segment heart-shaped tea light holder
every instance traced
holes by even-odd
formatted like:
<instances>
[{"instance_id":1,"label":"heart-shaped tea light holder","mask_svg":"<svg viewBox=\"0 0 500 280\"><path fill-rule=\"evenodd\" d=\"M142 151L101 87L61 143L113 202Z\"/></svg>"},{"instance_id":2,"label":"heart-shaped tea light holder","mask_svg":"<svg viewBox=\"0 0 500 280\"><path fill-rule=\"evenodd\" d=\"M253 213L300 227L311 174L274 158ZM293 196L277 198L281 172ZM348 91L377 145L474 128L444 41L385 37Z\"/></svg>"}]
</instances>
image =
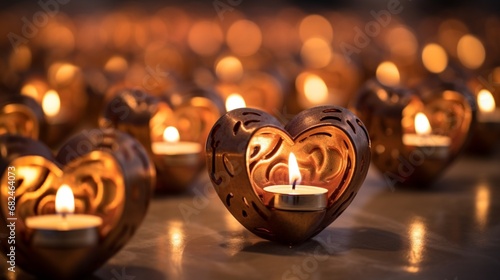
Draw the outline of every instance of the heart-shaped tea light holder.
<instances>
[{"instance_id":1,"label":"heart-shaped tea light holder","mask_svg":"<svg viewBox=\"0 0 500 280\"><path fill-rule=\"evenodd\" d=\"M185 95L181 94L169 99L154 97L143 91L132 89L125 89L109 102L100 121L100 127L113 127L130 134L138 139L147 150L156 167L157 173L157 180L156 189L157 193L177 193L186 191L205 166L203 145L210 129L215 121L220 117L221 113L217 105L201 92L195 91Z\"/></svg>"},{"instance_id":2,"label":"heart-shaped tea light holder","mask_svg":"<svg viewBox=\"0 0 500 280\"><path fill-rule=\"evenodd\" d=\"M353 103L353 107L357 115L364 120L370 134L373 146L372 153L372 161L383 175L389 187L400 186L408 186L425 187L431 185L448 166L453 162L469 139L473 128L476 107L473 96L464 85L444 82L432 76L415 89L388 87L372 80L365 85L357 95Z\"/></svg>"},{"instance_id":3,"label":"heart-shaped tea light holder","mask_svg":"<svg viewBox=\"0 0 500 280\"><path fill-rule=\"evenodd\" d=\"M146 213L152 193L155 179L154 167L140 143L127 134L114 130L100 130L96 129L77 134L62 146L57 156L53 157L50 149L42 143L32 139L16 135L0 135L0 169L2 173L0 197L3 201L15 201L15 203L2 203L0 214L2 226L1 234L15 235L15 245L8 245L7 240L2 240L2 250L7 256L12 250L11 246L15 246L15 264L28 273L50 279L73 279L87 276L97 269L122 248L133 235L141 223ZM62 189L69 190L70 196L63 197L58 202L58 191ZM69 209L74 208L74 215ZM62 208L57 203L63 203Z\"/></svg>"},{"instance_id":4,"label":"heart-shaped tea light holder","mask_svg":"<svg viewBox=\"0 0 500 280\"><path fill-rule=\"evenodd\" d=\"M0 135L5 134L18 135L34 139L39 139L40 133L45 131L46 123L42 107L33 99L28 96L13 94L11 95L5 95L0 98Z\"/></svg>"},{"instance_id":5,"label":"heart-shaped tea light holder","mask_svg":"<svg viewBox=\"0 0 500 280\"><path fill-rule=\"evenodd\" d=\"M474 92L477 103L477 123L471 140L467 148L471 152L482 155L488 155L495 154L495 151L498 147L498 140L500 137L500 66L483 71L483 73L474 79L470 79L468 86Z\"/></svg>"},{"instance_id":6,"label":"heart-shaped tea light holder","mask_svg":"<svg viewBox=\"0 0 500 280\"><path fill-rule=\"evenodd\" d=\"M284 127L273 117L262 111L249 108L242 108L230 111L220 118L212 129L206 144L207 163L209 176L216 191L225 206L240 223L256 235L269 240L287 244L295 244L303 242L319 233L337 218L351 203L366 177L370 161L370 140L366 129L358 117L345 108L332 106L322 106L303 111L297 115ZM289 173L289 160L292 171ZM299 184L298 176L302 178Z\"/></svg>"}]
</instances>

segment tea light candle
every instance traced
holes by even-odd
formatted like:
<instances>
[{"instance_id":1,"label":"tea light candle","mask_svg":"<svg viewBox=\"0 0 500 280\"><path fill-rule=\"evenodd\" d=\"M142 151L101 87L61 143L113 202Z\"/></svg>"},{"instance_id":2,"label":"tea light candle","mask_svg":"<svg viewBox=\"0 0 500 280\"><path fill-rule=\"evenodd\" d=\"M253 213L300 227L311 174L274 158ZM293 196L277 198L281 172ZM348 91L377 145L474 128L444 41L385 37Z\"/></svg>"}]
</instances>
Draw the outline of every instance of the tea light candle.
<instances>
[{"instance_id":1,"label":"tea light candle","mask_svg":"<svg viewBox=\"0 0 500 280\"><path fill-rule=\"evenodd\" d=\"M59 247L57 248L88 246L96 244L99 238L98 233L98 227L102 225L102 220L99 216L80 214L73 214L75 209L73 192L70 187L66 185L62 185L57 191L55 205L57 214L51 215L43 215L26 218L26 227L34 231L32 242L35 245L45 247Z\"/></svg>"},{"instance_id":2,"label":"tea light candle","mask_svg":"<svg viewBox=\"0 0 500 280\"><path fill-rule=\"evenodd\" d=\"M477 101L479 109L478 114L478 121L485 123L500 123L500 109L496 108L495 101L491 92L486 89L482 89L478 94Z\"/></svg>"},{"instance_id":3,"label":"tea light candle","mask_svg":"<svg viewBox=\"0 0 500 280\"><path fill-rule=\"evenodd\" d=\"M202 148L199 143L195 142L180 141L180 136L178 131L174 126L169 126L164 130L163 137L164 141L152 142L152 152L156 155L161 155L168 156L164 159L171 163L180 165L185 164L189 164L198 162L198 158Z\"/></svg>"},{"instance_id":4,"label":"tea light candle","mask_svg":"<svg viewBox=\"0 0 500 280\"><path fill-rule=\"evenodd\" d=\"M300 185L301 177L297 161L294 154L290 152L289 159L289 175L290 185L276 185L265 187L264 191L269 194L273 195L274 203L274 208L282 210L295 211L317 211L324 210L327 205L327 194L328 190L324 188L304 185Z\"/></svg>"},{"instance_id":5,"label":"tea light candle","mask_svg":"<svg viewBox=\"0 0 500 280\"><path fill-rule=\"evenodd\" d=\"M431 150L436 149L433 153L434 156L439 157L445 157L448 153L449 148L451 141L450 137L439 135L432 134L432 129L428 120L424 113L417 113L414 120L415 126L416 134L403 134L403 144L407 146L411 146L416 147L420 149L427 149Z\"/></svg>"}]
</instances>

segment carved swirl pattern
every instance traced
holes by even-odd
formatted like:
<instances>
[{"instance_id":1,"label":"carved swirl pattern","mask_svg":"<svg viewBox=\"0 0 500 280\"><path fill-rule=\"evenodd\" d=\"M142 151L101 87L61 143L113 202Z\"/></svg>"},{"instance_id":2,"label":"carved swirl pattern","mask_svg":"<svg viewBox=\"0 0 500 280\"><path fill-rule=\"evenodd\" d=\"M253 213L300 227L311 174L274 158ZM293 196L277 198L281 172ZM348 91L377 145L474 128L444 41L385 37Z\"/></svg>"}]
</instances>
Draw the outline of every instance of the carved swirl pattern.
<instances>
[{"instance_id":1,"label":"carved swirl pattern","mask_svg":"<svg viewBox=\"0 0 500 280\"><path fill-rule=\"evenodd\" d=\"M250 178L257 193L262 194L262 187L281 184L289 184L288 169L288 155L292 152L296 155L302 178L302 184L322 187L328 189L328 195L333 201L342 194L346 186L346 182L350 182L353 173L354 149L351 142L346 135L337 128L332 126L324 126L311 129L300 135L295 141L281 130L268 127L259 129L251 139L247 150Z\"/></svg>"},{"instance_id":2,"label":"carved swirl pattern","mask_svg":"<svg viewBox=\"0 0 500 280\"><path fill-rule=\"evenodd\" d=\"M116 224L123 211L124 197L123 179L119 165L108 153L96 151L83 157L76 159L70 163L62 170L54 163L40 156L25 156L15 159L11 165L16 167L16 188L17 214L21 221L30 216L55 213L55 195L59 187L63 184L71 185L75 198L75 212L99 215L103 218L104 226L100 229L102 235L106 235ZM7 173L4 173L1 179L1 186L7 186ZM7 188L1 187L2 197L7 197ZM5 205L2 209L3 215L7 216L8 211Z\"/></svg>"},{"instance_id":3,"label":"carved swirl pattern","mask_svg":"<svg viewBox=\"0 0 500 280\"><path fill-rule=\"evenodd\" d=\"M414 92L403 90L388 89L374 82L367 84L359 93L353 105L357 113L365 122L371 136L373 147L373 161L390 185L403 185L428 186L449 166L462 150L473 130L475 110L474 97L464 86L452 84L433 83L436 81L429 81L425 87ZM435 149L431 146L421 150L412 145L405 145L402 139L405 134L415 134L415 115L422 111L428 118L433 134L446 136L451 139L449 149L444 153L434 153Z\"/></svg>"},{"instance_id":4,"label":"carved swirl pattern","mask_svg":"<svg viewBox=\"0 0 500 280\"><path fill-rule=\"evenodd\" d=\"M8 104L0 110L0 135L10 133L8 134L19 135L36 139L39 135L39 123L36 117L32 111L27 106L20 104Z\"/></svg>"},{"instance_id":5,"label":"carved swirl pattern","mask_svg":"<svg viewBox=\"0 0 500 280\"><path fill-rule=\"evenodd\" d=\"M264 112L255 109L243 108L230 111L218 120L211 131L206 144L208 174L219 197L226 207L239 222L253 233L265 239L288 244L300 243L317 234L337 218L351 203L366 176L370 160L370 140L366 129L360 119L346 109L333 106L323 106L309 109L298 114L283 127L279 121ZM288 173L288 157L292 151L296 156L302 177L302 184L322 187L328 190L329 199L326 209L318 211L288 211L275 208L271 203L271 197L262 190L267 186L281 184L289 184Z\"/></svg>"},{"instance_id":6,"label":"carved swirl pattern","mask_svg":"<svg viewBox=\"0 0 500 280\"><path fill-rule=\"evenodd\" d=\"M83 272L90 272L97 268L122 248L133 235L143 219L149 204L155 180L154 168L143 147L131 136L111 129L107 130L97 130L84 131L70 139L61 148L56 158L52 156L50 149L41 143L32 139L14 135L0 136L0 198L6 202L8 195L8 166L15 166L16 202L16 244L18 249L16 253L16 263L25 271L45 276L57 274L57 265L48 259L41 258L30 244L33 231L27 229L24 222L27 217L55 213L55 196L58 188L65 183L72 188L75 198L75 212L96 215L103 219L103 223L99 230L99 243L94 250L90 259L82 260L81 266L77 264L68 269L68 275L78 275ZM3 202L0 206L0 223L4 223L0 230L1 235L6 229L5 224L9 215L7 204ZM8 248L2 243L1 249L5 252Z\"/></svg>"}]
</instances>

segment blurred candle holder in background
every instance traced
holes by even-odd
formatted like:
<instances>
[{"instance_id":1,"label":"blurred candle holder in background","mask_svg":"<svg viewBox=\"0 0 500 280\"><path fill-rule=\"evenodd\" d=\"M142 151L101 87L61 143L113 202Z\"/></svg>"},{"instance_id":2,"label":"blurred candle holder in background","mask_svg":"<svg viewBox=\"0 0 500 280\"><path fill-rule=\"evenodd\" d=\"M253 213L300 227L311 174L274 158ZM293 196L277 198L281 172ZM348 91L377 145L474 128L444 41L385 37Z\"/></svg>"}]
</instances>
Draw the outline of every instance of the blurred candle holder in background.
<instances>
[{"instance_id":1,"label":"blurred candle holder in background","mask_svg":"<svg viewBox=\"0 0 500 280\"><path fill-rule=\"evenodd\" d=\"M357 69L354 64L350 64L339 54L334 54L334 57L328 65L321 69L311 69L302 71L295 79L295 89L297 96L298 104L300 108L305 109L317 106L331 104L346 107L355 93L360 83L360 78Z\"/></svg>"},{"instance_id":2,"label":"blurred candle holder in background","mask_svg":"<svg viewBox=\"0 0 500 280\"><path fill-rule=\"evenodd\" d=\"M64 62L54 62L47 70L46 77L30 75L24 82L20 91L21 94L32 98L38 102L42 108L45 116L46 124L46 128L41 135L41 140L54 148L61 144L71 133L77 127L82 123L82 119L87 105L87 98L83 76L81 69L75 65Z\"/></svg>"},{"instance_id":3,"label":"blurred candle holder in background","mask_svg":"<svg viewBox=\"0 0 500 280\"><path fill-rule=\"evenodd\" d=\"M180 141L180 137L179 133L175 127L170 126L165 128L163 141L156 141L152 143L152 158L155 164L157 171L157 192L168 193L177 193L185 191L191 184L198 174L200 173L203 166L200 162L200 157L202 149L200 144L196 142Z\"/></svg>"},{"instance_id":4,"label":"blurred candle holder in background","mask_svg":"<svg viewBox=\"0 0 500 280\"><path fill-rule=\"evenodd\" d=\"M183 92L172 92L160 98L152 96L142 90L128 89L123 89L116 97L109 101L100 120L101 127L113 127L130 134L137 138L146 149L153 160L157 169L158 178L156 186L157 192L168 193L176 193L184 191L188 188L204 166L204 155L201 149L194 150L174 156L170 153L165 153L163 149L154 149L156 144L166 142L165 138L168 127L174 127L180 137L175 140L189 142L202 146L212 125L224 111L222 102L215 94L208 91L194 88ZM180 157L189 159L180 161ZM169 146L176 146L180 145L170 144Z\"/></svg>"},{"instance_id":5,"label":"blurred candle holder in background","mask_svg":"<svg viewBox=\"0 0 500 280\"><path fill-rule=\"evenodd\" d=\"M448 136L438 135L432 133L432 128L427 117L426 117L424 113L418 112L415 116L414 120L415 134L411 133L405 133L402 140L404 145L412 149L417 149L421 153L428 154L428 157L437 158L445 158L448 156L450 143L450 139Z\"/></svg>"},{"instance_id":6,"label":"blurred candle holder in background","mask_svg":"<svg viewBox=\"0 0 500 280\"><path fill-rule=\"evenodd\" d=\"M4 95L0 97L0 135L5 134L18 135L39 140L40 134L45 132L45 125L46 127L45 117L41 106L33 98L26 96L14 94L10 95Z\"/></svg>"},{"instance_id":7,"label":"blurred candle holder in background","mask_svg":"<svg viewBox=\"0 0 500 280\"><path fill-rule=\"evenodd\" d=\"M478 109L477 114L477 124L471 141L467 148L469 152L482 155L491 155L498 146L498 140L500 137L500 110L499 105L500 100L499 96L500 88L500 67L496 67L486 75L486 78L475 80L472 84L475 90L476 96L476 100Z\"/></svg>"},{"instance_id":8,"label":"blurred candle holder in background","mask_svg":"<svg viewBox=\"0 0 500 280\"><path fill-rule=\"evenodd\" d=\"M133 235L141 223L146 213L154 185L155 177L154 167L141 144L127 134L112 130L102 130L97 129L77 134L66 142L55 157L47 146L38 141L16 135L0 135L0 146L3 152L0 156L1 175L0 180L0 197L5 200L13 195L9 193L9 186L15 184L15 211L13 215L9 213L7 203L3 204L0 212L2 227L7 228L8 218L16 218L16 265L24 271L42 278L53 279L73 279L90 275L121 249ZM63 198L63 202L70 203L61 206L57 192L61 185L75 197ZM2 246L2 251L7 254L8 247ZM55 211L64 213L54 215Z\"/></svg>"},{"instance_id":9,"label":"blurred candle holder in background","mask_svg":"<svg viewBox=\"0 0 500 280\"><path fill-rule=\"evenodd\" d=\"M366 124L372 138L373 149L372 156L374 164L384 176L388 184L392 187L399 185L412 185L420 187L429 186L455 159L469 139L474 127L476 106L472 95L464 85L444 82L436 76L430 76L416 88L412 89L389 88L373 81L369 82L365 87L361 89L353 103L353 109ZM386 77L384 82L391 84L393 80ZM424 126L417 129L418 124Z\"/></svg>"},{"instance_id":10,"label":"blurred candle holder in background","mask_svg":"<svg viewBox=\"0 0 500 280\"><path fill-rule=\"evenodd\" d=\"M217 80L215 87L223 100L227 100L228 97L233 94L239 94L244 100L247 106L260 109L272 114L274 114L284 105L284 86L276 73L262 69L245 69L248 64L243 64L240 58L231 55L224 56L217 61L214 67Z\"/></svg>"}]
</instances>

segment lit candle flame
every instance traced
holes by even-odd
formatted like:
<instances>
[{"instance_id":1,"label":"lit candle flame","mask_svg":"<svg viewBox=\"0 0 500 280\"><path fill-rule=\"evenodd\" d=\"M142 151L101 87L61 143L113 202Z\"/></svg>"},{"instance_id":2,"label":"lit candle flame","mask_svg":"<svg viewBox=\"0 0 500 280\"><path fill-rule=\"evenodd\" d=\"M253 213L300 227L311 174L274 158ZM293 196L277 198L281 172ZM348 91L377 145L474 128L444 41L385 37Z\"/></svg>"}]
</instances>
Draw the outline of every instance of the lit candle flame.
<instances>
[{"instance_id":1,"label":"lit candle flame","mask_svg":"<svg viewBox=\"0 0 500 280\"><path fill-rule=\"evenodd\" d=\"M424 113L417 113L414 120L415 128L416 133L420 135L427 135L431 134L432 130L428 119Z\"/></svg>"},{"instance_id":2,"label":"lit candle flame","mask_svg":"<svg viewBox=\"0 0 500 280\"><path fill-rule=\"evenodd\" d=\"M244 100L239 94L233 93L227 97L225 104L226 109L228 112L235 109L239 108L243 108L246 107L246 104Z\"/></svg>"},{"instance_id":3,"label":"lit candle flame","mask_svg":"<svg viewBox=\"0 0 500 280\"><path fill-rule=\"evenodd\" d=\"M387 61L385 61L380 64L377 68L376 73L377 80L381 83L387 86L395 86L399 84L400 80L400 75L399 71L397 67L394 63Z\"/></svg>"},{"instance_id":4,"label":"lit candle flame","mask_svg":"<svg viewBox=\"0 0 500 280\"><path fill-rule=\"evenodd\" d=\"M56 194L55 203L56 212L59 214L70 214L74 213L75 207L74 197L73 193L71 189L68 185L64 184L58 190Z\"/></svg>"},{"instance_id":5,"label":"lit candle flame","mask_svg":"<svg viewBox=\"0 0 500 280\"><path fill-rule=\"evenodd\" d=\"M433 43L427 45L423 48L422 55L422 61L425 68L429 71L433 73L439 73L443 72L446 68L448 64L448 57L444 48L437 44Z\"/></svg>"},{"instance_id":6,"label":"lit candle flame","mask_svg":"<svg viewBox=\"0 0 500 280\"><path fill-rule=\"evenodd\" d=\"M312 103L316 105L321 104L327 101L328 95L328 90L327 86L323 80L318 76L313 74L309 74L305 79L304 84L304 94L307 100Z\"/></svg>"},{"instance_id":7,"label":"lit candle flame","mask_svg":"<svg viewBox=\"0 0 500 280\"><path fill-rule=\"evenodd\" d=\"M173 143L179 142L180 138L179 132L178 131L175 127L171 126L169 126L164 130L163 134L163 138L166 142Z\"/></svg>"},{"instance_id":8,"label":"lit candle flame","mask_svg":"<svg viewBox=\"0 0 500 280\"><path fill-rule=\"evenodd\" d=\"M45 93L45 94L42 101L42 106L43 110L47 116L52 117L56 116L59 112L61 107L60 100L58 93L54 90L50 90Z\"/></svg>"},{"instance_id":9,"label":"lit candle flame","mask_svg":"<svg viewBox=\"0 0 500 280\"><path fill-rule=\"evenodd\" d=\"M496 106L495 101L492 94L488 90L484 89L483 89L478 93L477 100L480 111L485 112L492 112L494 111Z\"/></svg>"},{"instance_id":10,"label":"lit candle flame","mask_svg":"<svg viewBox=\"0 0 500 280\"><path fill-rule=\"evenodd\" d=\"M300 184L301 180L302 180L300 172L296 158L294 154L290 152L289 157L288 165L289 167L289 183L294 185L296 184Z\"/></svg>"}]
</instances>

